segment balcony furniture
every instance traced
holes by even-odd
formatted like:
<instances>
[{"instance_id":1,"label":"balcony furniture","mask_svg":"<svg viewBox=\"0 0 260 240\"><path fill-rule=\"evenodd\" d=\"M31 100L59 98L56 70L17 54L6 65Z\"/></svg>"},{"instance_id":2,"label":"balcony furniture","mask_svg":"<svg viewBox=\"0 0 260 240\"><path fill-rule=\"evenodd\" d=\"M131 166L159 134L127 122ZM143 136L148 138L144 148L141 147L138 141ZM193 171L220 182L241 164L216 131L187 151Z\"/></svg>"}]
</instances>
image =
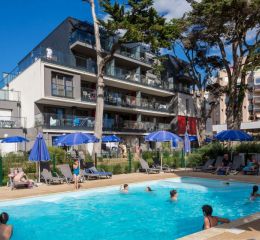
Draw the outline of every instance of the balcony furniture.
<instances>
[{"instance_id":1,"label":"balcony furniture","mask_svg":"<svg viewBox=\"0 0 260 240\"><path fill-rule=\"evenodd\" d=\"M51 115L50 120L50 126L57 126L58 124L57 125L58 121L58 120L53 118Z\"/></svg>"},{"instance_id":2,"label":"balcony furniture","mask_svg":"<svg viewBox=\"0 0 260 240\"><path fill-rule=\"evenodd\" d=\"M15 121L9 120L0 120L0 128L14 128L16 124L15 125Z\"/></svg>"},{"instance_id":3,"label":"balcony furniture","mask_svg":"<svg viewBox=\"0 0 260 240\"><path fill-rule=\"evenodd\" d=\"M73 122L73 126L80 126L80 119L76 117L77 118L74 118Z\"/></svg>"}]
</instances>

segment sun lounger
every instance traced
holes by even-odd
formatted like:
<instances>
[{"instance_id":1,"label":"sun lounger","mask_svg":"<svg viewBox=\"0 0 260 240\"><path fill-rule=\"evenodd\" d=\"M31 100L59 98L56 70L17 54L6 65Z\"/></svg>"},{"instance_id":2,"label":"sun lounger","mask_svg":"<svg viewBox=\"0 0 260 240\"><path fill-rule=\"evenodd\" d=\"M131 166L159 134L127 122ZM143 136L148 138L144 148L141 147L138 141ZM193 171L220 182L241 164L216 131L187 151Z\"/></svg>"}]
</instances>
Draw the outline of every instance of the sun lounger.
<instances>
[{"instance_id":1,"label":"sun lounger","mask_svg":"<svg viewBox=\"0 0 260 240\"><path fill-rule=\"evenodd\" d=\"M70 167L69 164L63 164L61 165L57 165L58 170L60 171L64 178L67 183L71 183L74 182L74 178ZM84 180L84 175L83 177L80 173L79 180L79 182L83 182Z\"/></svg>"},{"instance_id":2,"label":"sun lounger","mask_svg":"<svg viewBox=\"0 0 260 240\"><path fill-rule=\"evenodd\" d=\"M98 179L100 178L100 174L93 173L91 172L87 169L85 170L81 169L80 172L81 175L84 176L85 179L89 180L94 179Z\"/></svg>"},{"instance_id":3,"label":"sun lounger","mask_svg":"<svg viewBox=\"0 0 260 240\"><path fill-rule=\"evenodd\" d=\"M59 177L56 173L55 175L57 176L53 176L50 170L49 172L47 169L43 169L41 173L41 179L43 179L44 180L46 184L62 184L64 182L64 178Z\"/></svg>"},{"instance_id":4,"label":"sun lounger","mask_svg":"<svg viewBox=\"0 0 260 240\"><path fill-rule=\"evenodd\" d=\"M93 167L86 169L86 173L91 173L93 177L93 174L99 175L99 178L105 177L106 178L111 178L112 176L112 172L105 172L102 168L100 171L96 169L96 168L94 165Z\"/></svg>"},{"instance_id":5,"label":"sun lounger","mask_svg":"<svg viewBox=\"0 0 260 240\"><path fill-rule=\"evenodd\" d=\"M150 168L148 164L144 159L140 158L139 160L141 165L141 169L145 171L147 174L156 173L160 173L160 169L156 168Z\"/></svg>"},{"instance_id":6,"label":"sun lounger","mask_svg":"<svg viewBox=\"0 0 260 240\"><path fill-rule=\"evenodd\" d=\"M206 163L202 166L198 166L193 169L193 171L205 171L211 167L209 166L213 166L215 161L215 159L210 159L206 161Z\"/></svg>"}]
</instances>

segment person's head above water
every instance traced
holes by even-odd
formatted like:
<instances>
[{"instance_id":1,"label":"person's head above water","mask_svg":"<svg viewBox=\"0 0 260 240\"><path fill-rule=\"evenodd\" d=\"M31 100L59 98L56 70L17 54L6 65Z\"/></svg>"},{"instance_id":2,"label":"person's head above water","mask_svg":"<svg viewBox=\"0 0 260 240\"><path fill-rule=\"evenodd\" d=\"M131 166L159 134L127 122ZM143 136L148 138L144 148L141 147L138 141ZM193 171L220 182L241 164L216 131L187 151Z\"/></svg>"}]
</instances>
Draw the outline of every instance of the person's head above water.
<instances>
[{"instance_id":1,"label":"person's head above water","mask_svg":"<svg viewBox=\"0 0 260 240\"><path fill-rule=\"evenodd\" d=\"M128 188L128 184L124 184L123 187L124 190L127 190Z\"/></svg>"},{"instance_id":2,"label":"person's head above water","mask_svg":"<svg viewBox=\"0 0 260 240\"><path fill-rule=\"evenodd\" d=\"M147 186L146 189L147 192L151 192L152 191L151 187Z\"/></svg>"},{"instance_id":3,"label":"person's head above water","mask_svg":"<svg viewBox=\"0 0 260 240\"><path fill-rule=\"evenodd\" d=\"M177 191L175 190L171 190L170 193L170 198L172 199L176 199L178 194L177 195Z\"/></svg>"},{"instance_id":4,"label":"person's head above water","mask_svg":"<svg viewBox=\"0 0 260 240\"><path fill-rule=\"evenodd\" d=\"M5 212L2 212L0 216L0 223L5 224L7 223L9 219L9 215Z\"/></svg>"},{"instance_id":5,"label":"person's head above water","mask_svg":"<svg viewBox=\"0 0 260 240\"><path fill-rule=\"evenodd\" d=\"M253 196L257 193L259 189L257 185L254 185L253 187L252 196Z\"/></svg>"},{"instance_id":6,"label":"person's head above water","mask_svg":"<svg viewBox=\"0 0 260 240\"><path fill-rule=\"evenodd\" d=\"M203 204L202 209L204 216L211 216L213 212L213 210L211 206L209 205L204 205Z\"/></svg>"}]
</instances>

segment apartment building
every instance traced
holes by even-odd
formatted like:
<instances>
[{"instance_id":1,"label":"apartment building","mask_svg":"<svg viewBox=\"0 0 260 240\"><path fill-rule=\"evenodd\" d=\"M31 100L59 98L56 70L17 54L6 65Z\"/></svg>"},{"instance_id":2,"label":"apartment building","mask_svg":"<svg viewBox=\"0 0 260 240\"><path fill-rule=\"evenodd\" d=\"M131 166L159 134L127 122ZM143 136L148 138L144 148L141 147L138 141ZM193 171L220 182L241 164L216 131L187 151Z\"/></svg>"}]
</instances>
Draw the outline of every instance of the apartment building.
<instances>
[{"instance_id":1,"label":"apartment building","mask_svg":"<svg viewBox=\"0 0 260 240\"><path fill-rule=\"evenodd\" d=\"M254 72L248 74L246 79L246 83L248 86L243 103L242 116L243 118L241 126L241 129L254 133L260 132L260 68L256 68ZM227 99L225 95L221 96L219 105L216 107L212 113L212 116L213 132L218 132L226 129L226 101ZM219 72L217 80L222 86L226 86L228 83L227 72L223 70Z\"/></svg>"},{"instance_id":2,"label":"apartment building","mask_svg":"<svg viewBox=\"0 0 260 240\"><path fill-rule=\"evenodd\" d=\"M93 133L95 120L97 68L96 61L95 40L93 34L93 26L87 22L83 22L73 18L67 18L24 58L20 61L15 69L2 80L0 87L6 91L17 91L21 93L20 99L21 105L21 115L27 119L26 123L27 135L32 140L39 131L43 132L50 146L58 135L79 131ZM157 130L170 130L182 135L189 124L190 134L195 134L194 127L196 120L192 110L191 82L185 74L178 71L182 64L168 55L166 63L167 67L162 76L155 76L153 69L153 56L148 47L139 43L134 44L126 44L117 51L113 59L106 67L105 82L105 99L103 129L104 134L117 134L131 146L142 141L145 134ZM112 40L102 35L101 41L104 55L109 48Z\"/></svg>"}]
</instances>

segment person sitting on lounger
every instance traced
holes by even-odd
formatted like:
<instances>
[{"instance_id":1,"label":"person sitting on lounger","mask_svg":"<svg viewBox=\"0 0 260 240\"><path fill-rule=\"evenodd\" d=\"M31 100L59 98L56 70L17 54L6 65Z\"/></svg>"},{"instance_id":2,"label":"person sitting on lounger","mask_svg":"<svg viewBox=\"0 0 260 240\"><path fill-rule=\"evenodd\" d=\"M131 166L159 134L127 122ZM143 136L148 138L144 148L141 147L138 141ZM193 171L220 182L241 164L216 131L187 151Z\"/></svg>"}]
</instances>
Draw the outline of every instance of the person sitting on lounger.
<instances>
[{"instance_id":1,"label":"person sitting on lounger","mask_svg":"<svg viewBox=\"0 0 260 240\"><path fill-rule=\"evenodd\" d=\"M7 225L7 223L9 219L9 217L7 213L3 212L2 214L1 212L0 219L0 240L8 240L10 239L12 235L13 229L12 225Z\"/></svg>"},{"instance_id":2,"label":"person sitting on lounger","mask_svg":"<svg viewBox=\"0 0 260 240\"><path fill-rule=\"evenodd\" d=\"M34 185L34 181L27 178L26 174L22 171L19 171L19 169L16 169L14 170L13 181L16 182L28 183L28 187L33 187Z\"/></svg>"},{"instance_id":3,"label":"person sitting on lounger","mask_svg":"<svg viewBox=\"0 0 260 240\"><path fill-rule=\"evenodd\" d=\"M256 156L252 156L251 160L246 164L248 165L243 168L244 175L245 174L248 172L253 171L257 171L259 169L259 165L255 157Z\"/></svg>"},{"instance_id":4,"label":"person sitting on lounger","mask_svg":"<svg viewBox=\"0 0 260 240\"><path fill-rule=\"evenodd\" d=\"M170 199L173 201L177 201L178 195L177 191L175 190L171 190L170 193Z\"/></svg>"},{"instance_id":5,"label":"person sitting on lounger","mask_svg":"<svg viewBox=\"0 0 260 240\"><path fill-rule=\"evenodd\" d=\"M257 185L254 185L253 188L250 198L251 201L252 199L252 201L256 199L258 197L260 197L260 194L258 192L259 189Z\"/></svg>"},{"instance_id":6,"label":"person sitting on lounger","mask_svg":"<svg viewBox=\"0 0 260 240\"><path fill-rule=\"evenodd\" d=\"M123 184L120 189L121 192L124 193L128 193L128 184Z\"/></svg>"},{"instance_id":7,"label":"person sitting on lounger","mask_svg":"<svg viewBox=\"0 0 260 240\"><path fill-rule=\"evenodd\" d=\"M209 205L206 205L202 206L203 216L204 214L204 220L203 229L208 229L212 227L214 227L218 225L218 223L229 223L230 221L229 219L217 217L218 216L212 216L213 210L211 206Z\"/></svg>"},{"instance_id":8,"label":"person sitting on lounger","mask_svg":"<svg viewBox=\"0 0 260 240\"><path fill-rule=\"evenodd\" d=\"M227 175L228 172L230 167L229 164L230 166L229 156L228 154L224 154L222 161L222 162L221 166L216 169L215 173L219 174L220 175Z\"/></svg>"}]
</instances>

